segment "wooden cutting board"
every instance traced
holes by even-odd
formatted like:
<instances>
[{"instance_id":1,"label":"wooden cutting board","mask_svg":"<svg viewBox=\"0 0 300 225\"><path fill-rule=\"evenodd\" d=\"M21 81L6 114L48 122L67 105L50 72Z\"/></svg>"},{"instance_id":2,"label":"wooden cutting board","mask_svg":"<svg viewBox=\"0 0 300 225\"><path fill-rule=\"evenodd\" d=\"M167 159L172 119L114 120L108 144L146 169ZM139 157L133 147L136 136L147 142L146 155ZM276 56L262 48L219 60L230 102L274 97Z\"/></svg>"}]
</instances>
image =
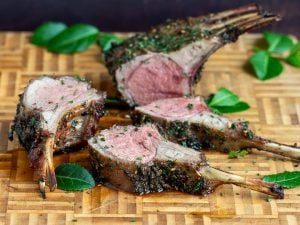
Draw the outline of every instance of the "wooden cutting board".
<instances>
[{"instance_id":1,"label":"wooden cutting board","mask_svg":"<svg viewBox=\"0 0 300 225\"><path fill-rule=\"evenodd\" d=\"M89 224L94 223L115 225L120 224L203 224L207 225L214 224L278 224L285 225L300 224L300 188L285 190L285 199L267 201L267 196L256 192L230 185L224 185L207 197L202 197L174 192L138 196L108 189L100 186L87 191L66 193L60 190L47 194L47 200L41 199L38 189L36 176L29 167L26 153L16 141L8 143L7 134L11 121L14 116L18 96L29 81L43 74L57 75L72 74L80 74L92 80L95 88L107 91L110 96L116 93L111 79L104 65L100 62L101 54L98 47L94 46L86 52L73 55L62 55L52 54L43 49L31 45L29 41L30 33L21 33L1 32L0 37L0 224L15 224L19 225L32 224ZM223 86L237 93L242 99L251 105L251 109L245 112L228 115L232 118L243 118L250 121L252 128L260 135L283 143L292 144L300 140L300 71L285 64L285 72L278 78L264 82L258 80L250 74L247 62L254 44L260 39L260 35L244 35L237 43L228 45L210 58L205 67L201 81L197 86L196 90L198 94L207 95L216 91L219 87ZM298 164L256 151L242 159L228 159L228 155L211 151L206 154L212 166L244 176L254 177L286 171L299 170ZM63 162L75 162L89 167L88 153L84 150L78 152L56 156L55 163L57 165ZM102 119L103 126L110 126L113 122L112 118L107 117ZM119 111L112 111L116 116ZM121 122L125 120L120 118Z\"/></svg>"}]
</instances>

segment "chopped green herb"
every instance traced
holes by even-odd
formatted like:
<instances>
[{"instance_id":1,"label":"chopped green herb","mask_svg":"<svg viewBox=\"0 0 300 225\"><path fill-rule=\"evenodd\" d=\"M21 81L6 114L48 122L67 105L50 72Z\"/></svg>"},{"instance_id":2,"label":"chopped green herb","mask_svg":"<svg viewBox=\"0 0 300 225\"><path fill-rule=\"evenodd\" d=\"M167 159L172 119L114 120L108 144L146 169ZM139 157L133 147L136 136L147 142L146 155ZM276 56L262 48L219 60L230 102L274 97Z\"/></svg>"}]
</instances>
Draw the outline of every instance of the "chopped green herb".
<instances>
[{"instance_id":1,"label":"chopped green herb","mask_svg":"<svg viewBox=\"0 0 300 225\"><path fill-rule=\"evenodd\" d=\"M271 197L267 197L269 198L266 198L266 202L271 202L273 199Z\"/></svg>"},{"instance_id":2,"label":"chopped green herb","mask_svg":"<svg viewBox=\"0 0 300 225\"><path fill-rule=\"evenodd\" d=\"M137 157L136 160L140 160L138 161L142 160L142 157Z\"/></svg>"},{"instance_id":3,"label":"chopped green herb","mask_svg":"<svg viewBox=\"0 0 300 225\"><path fill-rule=\"evenodd\" d=\"M252 160L252 163L253 165L256 164L256 160Z\"/></svg>"},{"instance_id":4,"label":"chopped green herb","mask_svg":"<svg viewBox=\"0 0 300 225\"><path fill-rule=\"evenodd\" d=\"M102 141L105 141L105 138L103 137L99 139Z\"/></svg>"},{"instance_id":5,"label":"chopped green herb","mask_svg":"<svg viewBox=\"0 0 300 225\"><path fill-rule=\"evenodd\" d=\"M148 133L148 137L152 137L152 134L150 133Z\"/></svg>"},{"instance_id":6,"label":"chopped green herb","mask_svg":"<svg viewBox=\"0 0 300 225\"><path fill-rule=\"evenodd\" d=\"M75 101L72 100L67 103L71 104Z\"/></svg>"},{"instance_id":7,"label":"chopped green herb","mask_svg":"<svg viewBox=\"0 0 300 225\"><path fill-rule=\"evenodd\" d=\"M187 109L192 110L194 106L193 104L189 103L188 102Z\"/></svg>"},{"instance_id":8,"label":"chopped green herb","mask_svg":"<svg viewBox=\"0 0 300 225\"><path fill-rule=\"evenodd\" d=\"M76 127L78 123L78 121L74 120L71 121L71 126L72 128L76 128Z\"/></svg>"},{"instance_id":9,"label":"chopped green herb","mask_svg":"<svg viewBox=\"0 0 300 225\"><path fill-rule=\"evenodd\" d=\"M64 80L60 80L61 85L62 85L66 84L64 82Z\"/></svg>"},{"instance_id":10,"label":"chopped green herb","mask_svg":"<svg viewBox=\"0 0 300 225\"><path fill-rule=\"evenodd\" d=\"M240 158L246 156L248 153L249 152L245 150L237 151L233 151L231 150L228 154L228 158Z\"/></svg>"},{"instance_id":11,"label":"chopped green herb","mask_svg":"<svg viewBox=\"0 0 300 225\"><path fill-rule=\"evenodd\" d=\"M61 100L65 99L64 98L64 96L61 96Z\"/></svg>"},{"instance_id":12,"label":"chopped green herb","mask_svg":"<svg viewBox=\"0 0 300 225\"><path fill-rule=\"evenodd\" d=\"M109 149L109 146L105 145L104 146L100 146L100 149L105 150Z\"/></svg>"}]
</instances>

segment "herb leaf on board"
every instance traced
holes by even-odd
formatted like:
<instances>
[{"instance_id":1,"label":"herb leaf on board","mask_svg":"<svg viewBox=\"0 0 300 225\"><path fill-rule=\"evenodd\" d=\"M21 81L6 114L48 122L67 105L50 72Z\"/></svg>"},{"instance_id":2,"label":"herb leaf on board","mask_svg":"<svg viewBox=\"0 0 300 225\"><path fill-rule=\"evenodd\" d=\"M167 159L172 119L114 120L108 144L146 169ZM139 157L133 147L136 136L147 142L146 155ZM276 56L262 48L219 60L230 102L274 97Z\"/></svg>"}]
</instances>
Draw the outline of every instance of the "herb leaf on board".
<instances>
[{"instance_id":1,"label":"herb leaf on board","mask_svg":"<svg viewBox=\"0 0 300 225\"><path fill-rule=\"evenodd\" d=\"M249 104L248 104L245 102L238 102L237 104L230 106L213 107L214 110L218 113L232 113L244 111L248 110L250 108Z\"/></svg>"},{"instance_id":2,"label":"herb leaf on board","mask_svg":"<svg viewBox=\"0 0 300 225\"><path fill-rule=\"evenodd\" d=\"M77 191L92 188L95 186L95 182L93 178L89 172L84 168L81 166L77 164L71 163L60 164L55 170L56 175L58 188L63 190L70 191Z\"/></svg>"},{"instance_id":3,"label":"herb leaf on board","mask_svg":"<svg viewBox=\"0 0 300 225\"><path fill-rule=\"evenodd\" d=\"M250 57L250 62L252 66L255 71L257 77L261 80L265 80L270 79L276 77L283 71L283 67L279 59L275 58L271 56L265 51L259 51Z\"/></svg>"},{"instance_id":4,"label":"herb leaf on board","mask_svg":"<svg viewBox=\"0 0 300 225\"><path fill-rule=\"evenodd\" d=\"M50 40L52 39L67 28L67 27L64 23L56 22L46 22L36 28L31 39L31 42L36 45L41 46L47 46Z\"/></svg>"},{"instance_id":5,"label":"herb leaf on board","mask_svg":"<svg viewBox=\"0 0 300 225\"><path fill-rule=\"evenodd\" d=\"M248 153L249 152L245 150L237 151L233 151L231 150L228 154L228 158L241 158L247 155Z\"/></svg>"},{"instance_id":6,"label":"herb leaf on board","mask_svg":"<svg viewBox=\"0 0 300 225\"><path fill-rule=\"evenodd\" d=\"M123 41L124 40L112 34L108 33L100 33L99 40L99 44L103 52L105 52L109 50L112 46L113 43L118 44L122 43Z\"/></svg>"},{"instance_id":7,"label":"herb leaf on board","mask_svg":"<svg viewBox=\"0 0 300 225\"><path fill-rule=\"evenodd\" d=\"M294 188L300 186L300 171L296 171L290 172L286 171L286 172L270 175L265 176L263 177L263 181L268 182L275 183L280 185L285 188Z\"/></svg>"},{"instance_id":8,"label":"herb leaf on board","mask_svg":"<svg viewBox=\"0 0 300 225\"><path fill-rule=\"evenodd\" d=\"M93 26L85 24L76 24L71 26L59 34L50 41L48 46L47 47L49 51L59 53L68 53L66 54L72 53L81 52L85 50L90 47L93 43L95 43L99 35L99 32L97 28Z\"/></svg>"},{"instance_id":9,"label":"herb leaf on board","mask_svg":"<svg viewBox=\"0 0 300 225\"><path fill-rule=\"evenodd\" d=\"M287 35L282 34L273 32L264 32L263 34L265 39L267 40L269 47L268 46L268 51L274 53L282 53L291 49L293 45L293 42L291 38Z\"/></svg>"},{"instance_id":10,"label":"herb leaf on board","mask_svg":"<svg viewBox=\"0 0 300 225\"><path fill-rule=\"evenodd\" d=\"M212 109L214 111L218 113L232 113L237 112L244 111L250 108L250 106L245 102L240 101L238 96L224 87L222 87L209 99L208 100L208 107Z\"/></svg>"},{"instance_id":11,"label":"herb leaf on board","mask_svg":"<svg viewBox=\"0 0 300 225\"><path fill-rule=\"evenodd\" d=\"M288 59L286 59L288 63L296 67L300 67L300 42L298 42L292 49L289 56L286 58Z\"/></svg>"}]
</instances>

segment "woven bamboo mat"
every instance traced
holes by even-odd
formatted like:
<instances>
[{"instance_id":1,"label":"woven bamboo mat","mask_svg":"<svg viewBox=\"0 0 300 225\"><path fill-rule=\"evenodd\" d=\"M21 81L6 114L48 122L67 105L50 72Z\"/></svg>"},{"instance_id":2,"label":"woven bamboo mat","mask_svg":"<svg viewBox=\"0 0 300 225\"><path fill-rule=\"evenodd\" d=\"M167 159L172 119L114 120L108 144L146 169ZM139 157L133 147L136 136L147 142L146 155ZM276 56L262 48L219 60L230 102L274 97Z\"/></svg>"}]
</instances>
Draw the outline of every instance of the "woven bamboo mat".
<instances>
[{"instance_id":1,"label":"woven bamboo mat","mask_svg":"<svg viewBox=\"0 0 300 225\"><path fill-rule=\"evenodd\" d=\"M300 224L300 189L285 190L285 200L278 200L266 201L268 196L231 185L225 185L217 189L216 192L206 197L195 196L174 192L137 196L100 187L85 191L68 193L60 190L47 194L47 200L41 199L36 181L37 177L28 166L26 153L17 142L7 142L7 135L8 130L15 113L15 109L19 94L30 80L44 74L60 75L65 74L80 74L92 80L95 87L107 91L109 96L115 94L111 79L104 66L100 62L100 53L99 48L95 46L86 52L73 55L56 55L34 46L29 43L30 33L19 33L1 32L0 37L0 224L54 224L115 224L198 224L248 224L285 225ZM214 92L221 86L231 89L251 105L251 109L245 112L229 115L233 118L243 118L251 122L252 128L260 135L283 143L292 144L300 140L300 72L285 64L285 73L278 78L266 82L262 82L254 78L248 71L247 61L254 43L259 39L259 35L244 35L237 43L229 45L216 53L207 63L203 72L203 76L196 89L198 94L207 95ZM241 175L253 177L285 171L299 170L298 164L255 151L243 159L228 159L227 155L215 152L208 152L207 157L213 166ZM88 153L84 150L74 153L56 156L55 163L57 165L63 162L76 162L89 167ZM109 126L111 122L108 118L104 118L102 123Z\"/></svg>"}]
</instances>

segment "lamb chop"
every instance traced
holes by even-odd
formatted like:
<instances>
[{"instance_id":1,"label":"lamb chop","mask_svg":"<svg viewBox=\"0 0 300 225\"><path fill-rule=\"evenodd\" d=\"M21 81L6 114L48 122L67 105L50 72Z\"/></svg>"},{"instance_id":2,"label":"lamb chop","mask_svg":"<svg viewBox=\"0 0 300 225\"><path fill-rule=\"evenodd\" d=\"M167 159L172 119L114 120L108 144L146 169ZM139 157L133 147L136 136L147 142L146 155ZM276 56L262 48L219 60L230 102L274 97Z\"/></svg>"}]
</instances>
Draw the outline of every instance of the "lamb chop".
<instances>
[{"instance_id":1,"label":"lamb chop","mask_svg":"<svg viewBox=\"0 0 300 225\"><path fill-rule=\"evenodd\" d=\"M252 148L281 155L293 159L300 160L300 148L295 146L290 146L278 143L255 135L248 127L248 122L231 120L223 116L213 113L208 107L203 97L197 96L199 97L184 98L186 97L157 100L145 106L136 107L132 117L135 124L150 122L158 124L162 131L166 133L167 138L172 141L195 149L213 149L226 152L233 150L238 150Z\"/></svg>"},{"instance_id":2,"label":"lamb chop","mask_svg":"<svg viewBox=\"0 0 300 225\"><path fill-rule=\"evenodd\" d=\"M270 195L276 198L283 198L284 194L281 186L253 178L247 178L225 172L209 166L204 156L203 152L184 147L166 140L160 134L154 125L148 124L140 127L132 126L114 126L109 129L103 130L88 141L92 164L95 171L96 179L105 185L124 191L139 194L143 194L173 190L194 194L202 195L206 195L214 191L217 186L224 184L232 184L247 188Z\"/></svg>"},{"instance_id":3,"label":"lamb chop","mask_svg":"<svg viewBox=\"0 0 300 225\"><path fill-rule=\"evenodd\" d=\"M234 42L243 33L279 20L277 16L270 14L263 10L255 4L251 4L234 9L214 14L182 20L173 21L169 21L153 28L149 32L142 34L138 34L128 39L121 44L115 46L108 51L104 52L105 61L110 74L114 76L117 86L122 98L130 105L145 105L155 100L159 99L175 97L181 97L192 93L192 85L200 79L199 72L210 55L227 43Z\"/></svg>"},{"instance_id":4,"label":"lamb chop","mask_svg":"<svg viewBox=\"0 0 300 225\"><path fill-rule=\"evenodd\" d=\"M45 199L45 184L47 173L48 175L50 191L53 191L56 187L56 180L53 162L53 153L60 152L67 152L81 147L87 144L87 140L97 131L99 118L103 115L103 111L105 94L91 87L90 83L85 80L76 77L66 76L57 78L46 76L42 76L35 80L31 81L20 96L20 101L17 107L16 115L14 120L10 137L12 139L13 132L16 133L20 142L28 152L28 156L31 166L39 174L40 190Z\"/></svg>"}]
</instances>

